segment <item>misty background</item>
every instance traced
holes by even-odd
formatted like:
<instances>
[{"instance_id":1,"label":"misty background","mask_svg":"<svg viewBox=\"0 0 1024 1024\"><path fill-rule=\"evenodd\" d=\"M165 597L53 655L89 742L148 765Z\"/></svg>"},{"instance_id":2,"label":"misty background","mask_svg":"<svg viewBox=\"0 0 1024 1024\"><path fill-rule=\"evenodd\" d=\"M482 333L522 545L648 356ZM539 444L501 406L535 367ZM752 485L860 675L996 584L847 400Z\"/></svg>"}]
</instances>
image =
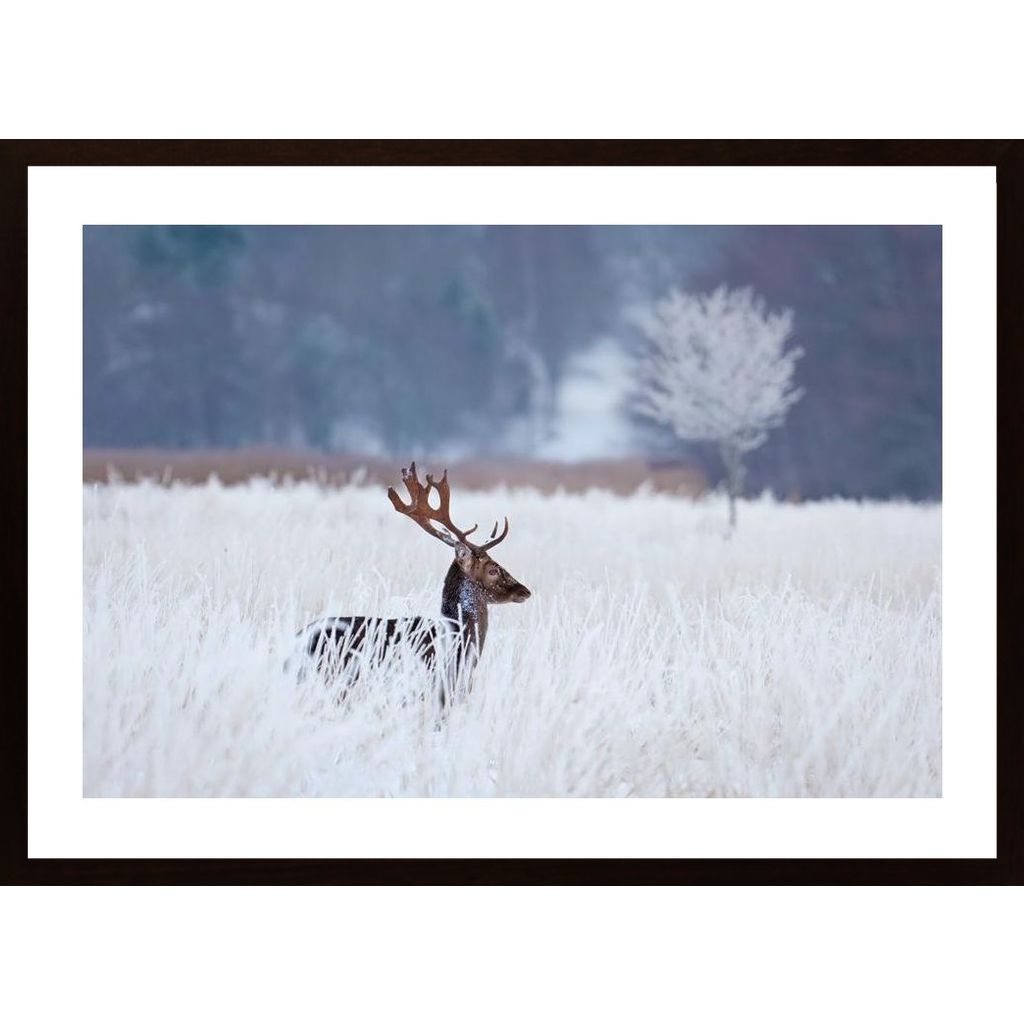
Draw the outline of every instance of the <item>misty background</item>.
<instances>
[{"instance_id":1,"label":"misty background","mask_svg":"<svg viewBox=\"0 0 1024 1024\"><path fill-rule=\"evenodd\" d=\"M769 488L782 497L941 498L941 228L912 226L740 227L566 226L255 227L243 226L89 226L84 229L84 435L86 448L187 450L267 448L402 460L410 458L566 461L641 459L653 467L676 463L699 467L712 484L722 475L713 450L683 443L629 411L638 339L626 311L667 293L751 285L773 310L789 306L795 313L794 343L804 350L795 378L806 394L749 460L747 493Z\"/></svg>"}]
</instances>

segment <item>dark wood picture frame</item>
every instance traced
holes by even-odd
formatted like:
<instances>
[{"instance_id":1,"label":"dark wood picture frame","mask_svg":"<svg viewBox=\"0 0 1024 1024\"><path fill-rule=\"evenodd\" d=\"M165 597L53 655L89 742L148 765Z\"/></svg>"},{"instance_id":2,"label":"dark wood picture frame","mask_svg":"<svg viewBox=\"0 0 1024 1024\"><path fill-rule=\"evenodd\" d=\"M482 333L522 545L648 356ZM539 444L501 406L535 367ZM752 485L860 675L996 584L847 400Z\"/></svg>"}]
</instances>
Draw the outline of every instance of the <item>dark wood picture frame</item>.
<instances>
[{"instance_id":1,"label":"dark wood picture frame","mask_svg":"<svg viewBox=\"0 0 1024 1024\"><path fill-rule=\"evenodd\" d=\"M1024 779L1017 755L1024 738L1024 701L1016 677L1019 641L1012 619L1018 603L1021 533L1012 520L1019 507L1020 400L1016 393L1024 377L1024 306L1013 298L1024 275L1024 145L1016 141L573 141L431 140L409 141L72 141L0 141L0 330L4 376L14 391L2 412L9 463L4 475L6 528L11 541L4 549L8 675L0 691L2 731L2 880L9 884L343 883L348 884L550 884L673 883L1018 884L1024 881ZM998 487L997 738L997 856L993 859L196 859L29 859L27 855L27 603L21 590L31 569L27 561L27 169L45 165L776 165L994 165L997 176Z\"/></svg>"}]
</instances>

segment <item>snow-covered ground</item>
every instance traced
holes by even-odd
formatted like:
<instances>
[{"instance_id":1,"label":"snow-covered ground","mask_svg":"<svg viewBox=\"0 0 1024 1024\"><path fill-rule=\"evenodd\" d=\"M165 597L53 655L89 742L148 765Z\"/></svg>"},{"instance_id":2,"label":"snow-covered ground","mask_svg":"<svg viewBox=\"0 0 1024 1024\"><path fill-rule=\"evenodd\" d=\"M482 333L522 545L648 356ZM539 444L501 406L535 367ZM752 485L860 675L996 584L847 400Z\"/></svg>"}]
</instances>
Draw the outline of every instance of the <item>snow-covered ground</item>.
<instances>
[{"instance_id":1,"label":"snow-covered ground","mask_svg":"<svg viewBox=\"0 0 1024 1024\"><path fill-rule=\"evenodd\" d=\"M938 796L941 791L940 508L840 501L794 506L764 500L742 503L735 537L722 536L725 512L721 499L693 502L663 494L544 496L529 490L462 493L454 480L452 510L457 522L488 524L507 513L512 524L508 539L492 553L535 595L525 604L496 607L472 693L438 729L430 703L410 698L430 683L425 668L401 661L361 680L344 703L315 679L299 683L283 666L298 627L324 613L436 614L450 551L394 512L380 487L275 486L259 481L243 486L89 485L85 490L84 780L88 796Z\"/></svg>"}]
</instances>

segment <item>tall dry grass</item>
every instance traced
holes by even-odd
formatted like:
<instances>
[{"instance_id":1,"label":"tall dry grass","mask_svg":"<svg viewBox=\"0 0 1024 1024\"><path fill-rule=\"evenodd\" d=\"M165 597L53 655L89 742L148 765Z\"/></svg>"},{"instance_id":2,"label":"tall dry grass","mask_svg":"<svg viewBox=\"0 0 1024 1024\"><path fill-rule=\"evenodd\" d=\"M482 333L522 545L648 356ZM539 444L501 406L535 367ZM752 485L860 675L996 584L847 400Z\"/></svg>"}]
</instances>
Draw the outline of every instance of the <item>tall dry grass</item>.
<instances>
[{"instance_id":1,"label":"tall dry grass","mask_svg":"<svg viewBox=\"0 0 1024 1024\"><path fill-rule=\"evenodd\" d=\"M937 796L941 790L940 508L841 501L791 506L765 500L743 503L738 534L724 537L722 503L643 492L624 498L605 492L544 495L532 489L454 492L453 515L470 523L510 516L510 538L493 554L535 594L525 605L497 607L471 694L438 729L432 702L416 699L432 682L420 663L403 658L363 677L341 704L330 689L283 669L299 626L324 613L436 614L449 551L395 514L380 487L275 486L254 480L243 486L88 485L85 489L84 791L90 796Z\"/></svg>"},{"instance_id":2,"label":"tall dry grass","mask_svg":"<svg viewBox=\"0 0 1024 1024\"><path fill-rule=\"evenodd\" d=\"M357 455L265 447L233 449L86 449L83 455L83 481L90 483L157 481L205 484L212 478L229 485L265 478L287 483L307 481L336 486L358 483L389 485L399 476L400 462ZM464 490L487 490L502 486L533 488L545 494L561 491L577 493L596 487L627 495L644 485L656 490L696 497L707 488L707 477L698 466L679 462L651 463L639 458L599 459L570 463L528 459L441 460Z\"/></svg>"}]
</instances>

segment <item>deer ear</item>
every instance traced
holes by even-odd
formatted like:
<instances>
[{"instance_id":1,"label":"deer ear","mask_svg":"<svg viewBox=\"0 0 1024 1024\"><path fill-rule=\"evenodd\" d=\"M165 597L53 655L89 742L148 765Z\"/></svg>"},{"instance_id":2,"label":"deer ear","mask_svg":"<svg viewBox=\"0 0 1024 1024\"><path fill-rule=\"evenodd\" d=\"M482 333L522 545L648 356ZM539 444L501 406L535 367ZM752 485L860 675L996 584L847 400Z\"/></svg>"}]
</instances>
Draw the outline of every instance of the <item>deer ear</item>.
<instances>
[{"instance_id":1,"label":"deer ear","mask_svg":"<svg viewBox=\"0 0 1024 1024\"><path fill-rule=\"evenodd\" d=\"M463 565L468 565L472 558L472 553L468 546L458 541L454 546L454 553L456 561Z\"/></svg>"}]
</instances>

